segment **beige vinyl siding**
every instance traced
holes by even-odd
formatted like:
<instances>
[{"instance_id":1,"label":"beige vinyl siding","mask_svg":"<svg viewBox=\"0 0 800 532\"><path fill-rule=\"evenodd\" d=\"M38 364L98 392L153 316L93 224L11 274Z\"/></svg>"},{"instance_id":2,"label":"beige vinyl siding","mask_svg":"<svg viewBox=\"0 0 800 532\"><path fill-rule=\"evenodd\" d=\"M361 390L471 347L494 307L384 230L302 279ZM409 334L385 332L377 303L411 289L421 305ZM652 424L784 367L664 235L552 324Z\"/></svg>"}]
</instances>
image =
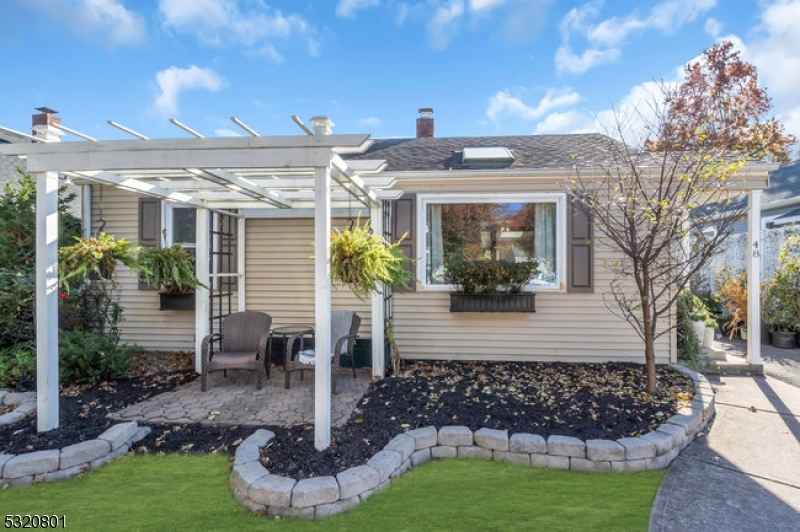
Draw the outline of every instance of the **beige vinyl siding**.
<instances>
[{"instance_id":1,"label":"beige vinyl siding","mask_svg":"<svg viewBox=\"0 0 800 532\"><path fill-rule=\"evenodd\" d=\"M602 266L604 261L617 257L614 251L596 244L594 259L594 293L536 292L536 313L449 313L449 292L423 289L410 293L395 294L393 304L395 340L404 358L565 361L569 362L644 361L644 343L629 324L609 311L602 295L609 290L612 274ZM473 174L463 179L464 171L455 176L443 178L398 177L399 187L408 193L437 194L470 193L538 193L563 192L560 178L529 180L520 179L484 178ZM672 335L666 334L657 341L656 349L657 363L668 363L675 358L670 340ZM418 230L423 231L425 220L417 220ZM424 248L417 253L424 257Z\"/></svg>"},{"instance_id":2,"label":"beige vinyl siding","mask_svg":"<svg viewBox=\"0 0 800 532\"><path fill-rule=\"evenodd\" d=\"M314 219L247 219L246 224L246 299L248 309L264 311L272 315L274 327L296 324L314 324L314 263L313 259ZM360 331L360 337L371 337L370 324L371 304L369 300L359 301L346 287L334 286L332 294L332 309L354 309L362 319ZM346 227L346 220L333 220L333 227Z\"/></svg>"},{"instance_id":3,"label":"beige vinyl siding","mask_svg":"<svg viewBox=\"0 0 800 532\"><path fill-rule=\"evenodd\" d=\"M601 266L603 258L611 257L609 250L596 250L595 292L575 294L541 291L536 294L536 313L449 313L449 292L428 290L394 295L394 322L395 340L404 358L449 359L527 360L573 362L644 361L644 344L629 324L609 312L603 299L603 292L608 290L611 277ZM670 363L670 349L669 334L659 339L656 347L657 363Z\"/></svg>"},{"instance_id":4,"label":"beige vinyl siding","mask_svg":"<svg viewBox=\"0 0 800 532\"><path fill-rule=\"evenodd\" d=\"M191 311L159 311L159 293L155 290L139 290L136 276L126 267L120 266L118 270L118 279L124 320L120 328L122 342L135 344L146 350L174 350L195 352L195 313ZM108 187L92 186L92 233L98 231L104 220L103 231L136 244L138 237L138 195L121 190Z\"/></svg>"}]
</instances>

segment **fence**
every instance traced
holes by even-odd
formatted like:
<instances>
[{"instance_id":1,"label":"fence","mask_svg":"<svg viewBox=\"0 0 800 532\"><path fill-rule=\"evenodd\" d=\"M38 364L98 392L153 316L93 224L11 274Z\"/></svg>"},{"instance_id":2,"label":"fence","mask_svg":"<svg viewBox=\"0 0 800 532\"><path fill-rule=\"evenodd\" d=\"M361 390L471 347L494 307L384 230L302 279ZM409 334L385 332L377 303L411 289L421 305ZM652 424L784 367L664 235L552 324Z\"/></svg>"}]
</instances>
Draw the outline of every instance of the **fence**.
<instances>
[{"instance_id":1,"label":"fence","mask_svg":"<svg viewBox=\"0 0 800 532\"><path fill-rule=\"evenodd\" d=\"M735 272L747 270L748 242L747 233L731 235L725 242L723 250L718 254L699 272L693 284L697 288L715 292L716 280L722 278L725 269ZM787 226L762 230L761 239L761 276L762 280L770 279L774 274L778 265L778 257L781 245L789 236L800 234L800 228L793 226Z\"/></svg>"}]
</instances>

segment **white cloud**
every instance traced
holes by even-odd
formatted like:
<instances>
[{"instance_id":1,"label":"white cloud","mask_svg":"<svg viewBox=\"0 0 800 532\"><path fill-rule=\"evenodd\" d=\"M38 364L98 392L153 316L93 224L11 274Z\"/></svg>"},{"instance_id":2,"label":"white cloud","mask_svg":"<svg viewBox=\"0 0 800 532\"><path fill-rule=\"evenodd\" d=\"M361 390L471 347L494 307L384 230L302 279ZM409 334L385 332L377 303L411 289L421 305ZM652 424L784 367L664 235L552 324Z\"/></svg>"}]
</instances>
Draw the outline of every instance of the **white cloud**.
<instances>
[{"instance_id":1,"label":"white cloud","mask_svg":"<svg viewBox=\"0 0 800 532\"><path fill-rule=\"evenodd\" d=\"M684 25L693 21L716 5L716 0L665 0L652 7L647 15L642 18L636 11L624 17L612 17L596 23L603 3L594 1L572 9L563 18L561 24L562 44L556 53L555 61L557 70L572 73L582 73L598 65L615 61L621 56L620 48L632 35L654 30L666 34L671 34ZM581 53L573 52L575 39L586 41L586 50Z\"/></svg>"},{"instance_id":2,"label":"white cloud","mask_svg":"<svg viewBox=\"0 0 800 532\"><path fill-rule=\"evenodd\" d=\"M176 33L190 34L205 44L216 46L227 45L238 45L264 47L266 42L276 39L286 39L296 36L306 36L309 32L309 24L299 15L284 15L281 11L268 9L264 4L257 3L258 8L243 12L235 0L193 0L189 2L182 0L159 0L159 10L165 27L172 28Z\"/></svg>"},{"instance_id":3,"label":"white cloud","mask_svg":"<svg viewBox=\"0 0 800 532\"><path fill-rule=\"evenodd\" d=\"M574 110L563 112L557 112L549 114L545 119L537 123L534 134L554 134L574 132L587 126L588 119L586 114L582 112Z\"/></svg>"},{"instance_id":4,"label":"white cloud","mask_svg":"<svg viewBox=\"0 0 800 532\"><path fill-rule=\"evenodd\" d=\"M489 105L486 112L487 117L493 122L497 123L501 118L508 117L525 121L535 121L554 109L575 104L582 99L578 93L569 88L560 90L550 89L535 107L526 105L521 99L514 96L507 90L500 91L490 98Z\"/></svg>"},{"instance_id":5,"label":"white cloud","mask_svg":"<svg viewBox=\"0 0 800 532\"><path fill-rule=\"evenodd\" d=\"M145 35L145 26L143 17L139 14L129 10L118 0L38 0L33 2L27 2L26 7L37 9L63 25L66 29L88 35L103 35L108 42L116 45L125 44L133 44L142 41Z\"/></svg>"},{"instance_id":6,"label":"white cloud","mask_svg":"<svg viewBox=\"0 0 800 532\"><path fill-rule=\"evenodd\" d=\"M800 70L800 33L797 29L797 22L800 18L800 0L778 0L766 6L761 15L761 21L747 47L742 53L744 59L756 65L759 77L759 85L766 88L773 101L773 113L785 125L788 132L800 137L800 79L797 75Z\"/></svg>"},{"instance_id":7,"label":"white cloud","mask_svg":"<svg viewBox=\"0 0 800 532\"><path fill-rule=\"evenodd\" d=\"M167 114L176 114L178 110L178 97L181 92L192 89L203 89L213 92L221 90L226 84L224 80L212 70L207 68L200 68L193 65L186 69L173 66L157 73L156 79L160 92L154 103L155 107Z\"/></svg>"},{"instance_id":8,"label":"white cloud","mask_svg":"<svg viewBox=\"0 0 800 532\"><path fill-rule=\"evenodd\" d=\"M723 27L721 22L714 18L710 18L705 21L704 27L704 31L709 35L715 38L721 34Z\"/></svg>"},{"instance_id":9,"label":"white cloud","mask_svg":"<svg viewBox=\"0 0 800 532\"><path fill-rule=\"evenodd\" d=\"M343 18L355 18L356 12L365 9L376 6L380 4L380 0L339 0L339 1L336 7L336 16Z\"/></svg>"},{"instance_id":10,"label":"white cloud","mask_svg":"<svg viewBox=\"0 0 800 532\"><path fill-rule=\"evenodd\" d=\"M558 48L555 57L555 63L558 71L576 74L580 74L600 65L614 62L619 59L621 53L619 49L614 48L602 50L590 48L585 50L581 55L576 55L568 46L562 46Z\"/></svg>"},{"instance_id":11,"label":"white cloud","mask_svg":"<svg viewBox=\"0 0 800 532\"><path fill-rule=\"evenodd\" d=\"M451 34L455 29L457 25L456 21L464 14L464 5L463 0L450 0L448 4L437 8L433 18L427 23L427 30L430 41L434 49L445 49L449 44Z\"/></svg>"},{"instance_id":12,"label":"white cloud","mask_svg":"<svg viewBox=\"0 0 800 532\"><path fill-rule=\"evenodd\" d=\"M488 11L493 9L506 3L506 0L469 0L469 6L470 10L474 12Z\"/></svg>"},{"instance_id":13,"label":"white cloud","mask_svg":"<svg viewBox=\"0 0 800 532\"><path fill-rule=\"evenodd\" d=\"M359 125L367 127L376 127L382 124L380 119L375 116L364 118L359 120Z\"/></svg>"},{"instance_id":14,"label":"white cloud","mask_svg":"<svg viewBox=\"0 0 800 532\"><path fill-rule=\"evenodd\" d=\"M625 141L628 145L641 146L646 138L650 135L650 127L657 125L657 117L663 109L664 101L663 96L666 89L677 87L677 78L673 80L666 80L662 82L648 81L633 87L629 93L622 99L616 107L598 112L595 116L592 129ZM682 70L676 69L676 75Z\"/></svg>"}]
</instances>

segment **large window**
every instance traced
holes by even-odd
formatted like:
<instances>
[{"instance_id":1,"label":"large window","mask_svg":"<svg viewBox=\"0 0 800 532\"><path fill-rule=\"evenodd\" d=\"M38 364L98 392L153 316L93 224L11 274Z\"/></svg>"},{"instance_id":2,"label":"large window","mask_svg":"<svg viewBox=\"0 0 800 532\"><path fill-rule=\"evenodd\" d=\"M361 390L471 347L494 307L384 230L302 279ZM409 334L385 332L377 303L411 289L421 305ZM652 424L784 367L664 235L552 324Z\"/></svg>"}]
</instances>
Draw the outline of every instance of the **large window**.
<instances>
[{"instance_id":1,"label":"large window","mask_svg":"<svg viewBox=\"0 0 800 532\"><path fill-rule=\"evenodd\" d=\"M563 277L564 249L563 217L564 203L563 194L529 196L431 196L422 198L422 207L426 226L425 237L426 252L422 275L426 286L447 286L444 278L445 268L449 261L457 259L476 260L505 260L516 262L536 260L539 264L539 274L530 284L539 288L560 288Z\"/></svg>"}]
</instances>

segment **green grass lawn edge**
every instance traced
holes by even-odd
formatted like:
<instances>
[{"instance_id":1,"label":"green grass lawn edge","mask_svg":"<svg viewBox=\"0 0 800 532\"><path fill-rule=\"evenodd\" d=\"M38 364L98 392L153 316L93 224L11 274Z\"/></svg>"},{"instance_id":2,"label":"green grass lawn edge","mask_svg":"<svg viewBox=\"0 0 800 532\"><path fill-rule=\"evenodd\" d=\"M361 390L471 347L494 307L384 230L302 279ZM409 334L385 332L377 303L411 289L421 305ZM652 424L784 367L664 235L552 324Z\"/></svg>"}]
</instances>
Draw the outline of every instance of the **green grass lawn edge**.
<instances>
[{"instance_id":1,"label":"green grass lawn edge","mask_svg":"<svg viewBox=\"0 0 800 532\"><path fill-rule=\"evenodd\" d=\"M0 490L0 506L3 515L64 515L67 529L83 531L173 531L178 527L185 530L290 531L321 530L330 531L377 530L406 531L571 531L646 531L654 498L666 471L611 473L587 473L533 468L512 464L464 459L436 460L409 471L387 489L373 496L348 513L316 521L281 519L253 515L235 501L229 488L230 458L222 455L128 455L102 468L72 480Z\"/></svg>"}]
</instances>

